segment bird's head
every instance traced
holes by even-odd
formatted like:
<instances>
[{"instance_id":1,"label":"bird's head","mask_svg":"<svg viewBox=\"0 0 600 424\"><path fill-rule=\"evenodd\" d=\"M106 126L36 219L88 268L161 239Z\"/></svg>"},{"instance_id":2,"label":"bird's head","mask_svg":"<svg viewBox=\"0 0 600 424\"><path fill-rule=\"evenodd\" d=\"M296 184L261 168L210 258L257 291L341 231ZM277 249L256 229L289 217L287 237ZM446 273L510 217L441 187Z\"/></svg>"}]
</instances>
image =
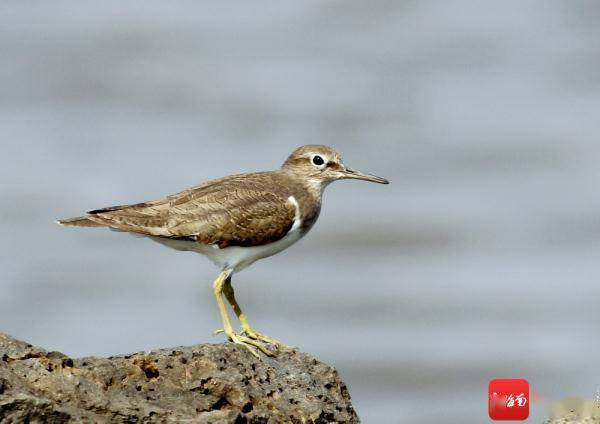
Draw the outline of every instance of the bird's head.
<instances>
[{"instance_id":1,"label":"bird's head","mask_svg":"<svg viewBox=\"0 0 600 424\"><path fill-rule=\"evenodd\" d=\"M347 179L358 179L383 184L389 184L388 180L377 176L361 172L345 166L338 152L329 146L319 145L305 145L294 150L284 163L282 168L289 171L315 185L322 187L336 180Z\"/></svg>"}]
</instances>

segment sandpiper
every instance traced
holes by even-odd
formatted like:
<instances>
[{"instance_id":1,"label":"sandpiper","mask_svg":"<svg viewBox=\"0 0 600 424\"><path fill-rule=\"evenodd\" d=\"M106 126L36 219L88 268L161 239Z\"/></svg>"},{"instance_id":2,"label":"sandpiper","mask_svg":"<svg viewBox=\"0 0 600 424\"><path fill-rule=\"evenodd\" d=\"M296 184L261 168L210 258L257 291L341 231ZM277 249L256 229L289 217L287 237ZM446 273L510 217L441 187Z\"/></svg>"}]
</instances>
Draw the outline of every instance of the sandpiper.
<instances>
[{"instance_id":1,"label":"sandpiper","mask_svg":"<svg viewBox=\"0 0 600 424\"><path fill-rule=\"evenodd\" d=\"M283 345L278 341L258 332L252 328L235 298L231 283L232 275L247 267L257 260L271 256L285 249L303 237L312 227L319 216L323 190L331 182L342 179L357 179L388 185L388 180L348 168L343 163L339 154L331 147L320 145L307 145L297 148L278 170L234 175L206 182L165 198L141 203L109 207L93 210L83 216L57 221L61 225L87 227L108 227L114 230L140 234L177 250L198 252L206 256L220 268L220 273L213 286L223 325L216 333L224 332L231 341L245 346L257 357L257 349L268 355L273 355L262 343ZM222 295L227 299L240 322L241 332L234 332Z\"/></svg>"}]
</instances>

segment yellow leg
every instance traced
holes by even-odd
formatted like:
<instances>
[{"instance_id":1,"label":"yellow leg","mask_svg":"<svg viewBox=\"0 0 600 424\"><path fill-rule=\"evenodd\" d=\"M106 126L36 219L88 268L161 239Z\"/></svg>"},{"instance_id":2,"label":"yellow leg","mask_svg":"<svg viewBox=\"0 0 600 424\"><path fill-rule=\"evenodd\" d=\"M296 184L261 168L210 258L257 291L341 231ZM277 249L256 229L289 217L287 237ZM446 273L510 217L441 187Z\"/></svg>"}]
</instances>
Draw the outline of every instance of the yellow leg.
<instances>
[{"instance_id":1,"label":"yellow leg","mask_svg":"<svg viewBox=\"0 0 600 424\"><path fill-rule=\"evenodd\" d=\"M262 351L265 355L274 355L255 340L234 332L227 312L226 306L223 300L223 294L225 283L230 280L231 273L230 269L222 272L215 281L213 287L215 296L219 309L223 323L223 331L233 343L239 344L244 346L255 356L259 358L258 354L254 348L255 347Z\"/></svg>"},{"instance_id":2,"label":"yellow leg","mask_svg":"<svg viewBox=\"0 0 600 424\"><path fill-rule=\"evenodd\" d=\"M240 322L242 333L254 340L259 340L267 343L289 348L290 347L279 341L258 332L251 327L245 314L244 314L235 298L234 290L231 284L231 277L228 277L224 282L223 292L233 309Z\"/></svg>"}]
</instances>

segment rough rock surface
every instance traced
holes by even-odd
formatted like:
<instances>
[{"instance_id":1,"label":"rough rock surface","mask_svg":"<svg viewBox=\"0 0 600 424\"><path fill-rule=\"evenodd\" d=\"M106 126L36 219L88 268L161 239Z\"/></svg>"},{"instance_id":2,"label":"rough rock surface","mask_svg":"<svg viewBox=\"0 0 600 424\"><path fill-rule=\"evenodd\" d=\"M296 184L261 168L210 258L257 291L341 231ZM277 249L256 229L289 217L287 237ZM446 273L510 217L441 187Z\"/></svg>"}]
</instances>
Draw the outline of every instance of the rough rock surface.
<instances>
[{"instance_id":1,"label":"rough rock surface","mask_svg":"<svg viewBox=\"0 0 600 424\"><path fill-rule=\"evenodd\" d=\"M575 413L571 413L566 415L559 418L551 419L546 421L542 424L600 424L600 416L594 416L596 417L588 416L581 416Z\"/></svg>"},{"instance_id":2,"label":"rough rock surface","mask_svg":"<svg viewBox=\"0 0 600 424\"><path fill-rule=\"evenodd\" d=\"M216 345L207 344L104 358L93 357L72 359L59 352L49 352L0 333L0 423L124 422L129 423L170 422L205 423L355 423L360 422L352 406L346 386L339 378L335 369L303 353L292 350L281 351L274 357L255 358L244 348L229 343Z\"/></svg>"}]
</instances>

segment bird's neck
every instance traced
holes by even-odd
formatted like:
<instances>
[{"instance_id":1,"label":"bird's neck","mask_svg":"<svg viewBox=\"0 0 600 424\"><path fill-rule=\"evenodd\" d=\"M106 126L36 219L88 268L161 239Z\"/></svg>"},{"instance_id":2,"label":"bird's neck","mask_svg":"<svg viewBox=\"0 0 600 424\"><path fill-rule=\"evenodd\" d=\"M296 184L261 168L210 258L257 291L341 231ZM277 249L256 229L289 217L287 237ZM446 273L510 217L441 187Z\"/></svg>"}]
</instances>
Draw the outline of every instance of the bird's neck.
<instances>
[{"instance_id":1,"label":"bird's neck","mask_svg":"<svg viewBox=\"0 0 600 424\"><path fill-rule=\"evenodd\" d=\"M310 192L312 196L319 199L320 203L325 187L331 182L327 181L324 181L320 179L312 178L302 178L302 184L306 190Z\"/></svg>"},{"instance_id":2,"label":"bird's neck","mask_svg":"<svg viewBox=\"0 0 600 424\"><path fill-rule=\"evenodd\" d=\"M317 179L304 176L300 176L296 174L282 170L285 174L293 183L289 186L293 188L292 193L295 198L300 204L302 220L302 227L307 231L314 223L318 217L320 212L322 196L324 189L329 183Z\"/></svg>"},{"instance_id":3,"label":"bird's neck","mask_svg":"<svg viewBox=\"0 0 600 424\"><path fill-rule=\"evenodd\" d=\"M303 175L299 175L284 168L279 171L279 172L283 173L290 179L294 181L294 185L300 188L305 194L305 195L310 197L316 202L320 204L324 189L329 183L328 181L324 181L319 178Z\"/></svg>"}]
</instances>

